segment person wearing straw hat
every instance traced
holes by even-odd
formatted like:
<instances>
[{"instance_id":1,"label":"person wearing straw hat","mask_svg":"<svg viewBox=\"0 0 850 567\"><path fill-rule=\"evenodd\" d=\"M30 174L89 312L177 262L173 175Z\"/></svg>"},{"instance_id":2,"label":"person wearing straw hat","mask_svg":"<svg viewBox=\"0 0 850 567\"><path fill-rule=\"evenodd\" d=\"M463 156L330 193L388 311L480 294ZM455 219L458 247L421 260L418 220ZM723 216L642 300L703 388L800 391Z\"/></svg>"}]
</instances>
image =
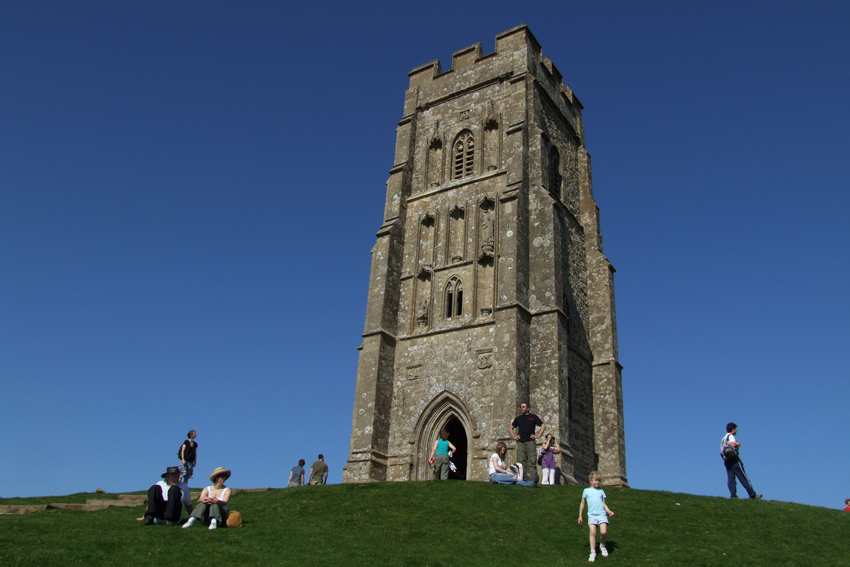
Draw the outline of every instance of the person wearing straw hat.
<instances>
[{"instance_id":1,"label":"person wearing straw hat","mask_svg":"<svg viewBox=\"0 0 850 567\"><path fill-rule=\"evenodd\" d=\"M231 489L225 486L224 482L231 476L231 470L221 467L217 467L210 476L210 480L214 484L203 489L199 498L198 503L187 522L183 526L183 528L190 528L199 520L203 523L209 525L209 530L214 530L221 526L226 526L228 511L227 507L231 494Z\"/></svg>"}]
</instances>

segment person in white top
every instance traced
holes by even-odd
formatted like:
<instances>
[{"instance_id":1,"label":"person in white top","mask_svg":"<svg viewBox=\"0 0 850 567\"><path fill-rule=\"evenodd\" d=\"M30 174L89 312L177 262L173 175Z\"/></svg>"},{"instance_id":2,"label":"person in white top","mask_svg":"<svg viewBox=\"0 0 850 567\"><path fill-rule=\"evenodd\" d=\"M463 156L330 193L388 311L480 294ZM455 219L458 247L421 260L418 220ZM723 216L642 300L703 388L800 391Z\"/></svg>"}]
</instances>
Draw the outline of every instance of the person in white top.
<instances>
[{"instance_id":1,"label":"person in white top","mask_svg":"<svg viewBox=\"0 0 850 567\"><path fill-rule=\"evenodd\" d=\"M209 524L209 530L215 530L219 526L226 526L228 511L227 507L231 494L231 489L225 486L224 482L231 476L231 470L221 467L217 467L209 477L214 484L203 489L199 498L198 503L188 521L183 525L183 529L192 527L199 520L205 524Z\"/></svg>"},{"instance_id":2,"label":"person in white top","mask_svg":"<svg viewBox=\"0 0 850 567\"><path fill-rule=\"evenodd\" d=\"M736 440L737 426L735 423L729 422L726 427L727 433L724 437L721 443L721 454L727 474L727 486L730 492L730 498L738 498L737 491L736 476L751 499L761 499L762 495L755 492L745 470L739 455L741 443Z\"/></svg>"},{"instance_id":3,"label":"person in white top","mask_svg":"<svg viewBox=\"0 0 850 567\"><path fill-rule=\"evenodd\" d=\"M143 525L156 525L177 526L182 519L182 504L189 513L193 512L189 487L179 481L180 473L178 466L167 467L166 472L161 475L163 480L151 486L148 492L148 501L147 508L143 517Z\"/></svg>"},{"instance_id":4,"label":"person in white top","mask_svg":"<svg viewBox=\"0 0 850 567\"><path fill-rule=\"evenodd\" d=\"M506 454L507 448L504 442L498 442L496 448L496 452L491 455L489 462L489 477L492 483L499 484L516 484L530 487L534 486L534 481L523 481L520 475L512 473L505 465L504 458Z\"/></svg>"}]
</instances>

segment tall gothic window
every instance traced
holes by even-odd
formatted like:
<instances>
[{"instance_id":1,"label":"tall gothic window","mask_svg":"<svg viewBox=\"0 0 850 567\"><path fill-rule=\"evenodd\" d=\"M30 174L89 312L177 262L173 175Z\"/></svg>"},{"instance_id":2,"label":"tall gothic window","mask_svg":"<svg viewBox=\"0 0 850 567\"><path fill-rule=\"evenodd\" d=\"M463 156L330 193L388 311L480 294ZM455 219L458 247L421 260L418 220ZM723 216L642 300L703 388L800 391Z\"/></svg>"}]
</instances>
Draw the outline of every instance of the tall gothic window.
<instances>
[{"instance_id":1,"label":"tall gothic window","mask_svg":"<svg viewBox=\"0 0 850 567\"><path fill-rule=\"evenodd\" d=\"M447 284L445 294L445 310L446 318L450 318L460 316L463 314L463 285L461 280L457 277L452 277Z\"/></svg>"},{"instance_id":2,"label":"tall gothic window","mask_svg":"<svg viewBox=\"0 0 850 567\"><path fill-rule=\"evenodd\" d=\"M453 147L453 179L460 179L473 175L474 157L475 144L473 134L468 130L464 130L457 137Z\"/></svg>"},{"instance_id":3,"label":"tall gothic window","mask_svg":"<svg viewBox=\"0 0 850 567\"><path fill-rule=\"evenodd\" d=\"M549 149L549 191L557 196L560 192L562 178L560 172L560 156L556 147L553 144Z\"/></svg>"}]
</instances>

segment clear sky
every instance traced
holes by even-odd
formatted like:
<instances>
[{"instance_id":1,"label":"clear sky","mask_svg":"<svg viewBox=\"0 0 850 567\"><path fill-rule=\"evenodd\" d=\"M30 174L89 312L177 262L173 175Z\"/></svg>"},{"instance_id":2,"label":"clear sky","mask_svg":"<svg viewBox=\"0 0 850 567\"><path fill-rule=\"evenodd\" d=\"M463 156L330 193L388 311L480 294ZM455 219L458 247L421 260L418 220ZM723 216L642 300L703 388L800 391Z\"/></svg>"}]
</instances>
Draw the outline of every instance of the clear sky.
<instances>
[{"instance_id":1,"label":"clear sky","mask_svg":"<svg viewBox=\"0 0 850 567\"><path fill-rule=\"evenodd\" d=\"M371 248L382 219L385 189L410 70L437 58L449 69L453 52L478 42L491 53L498 33L525 22L585 106L584 117L606 254L614 265L625 409L628 478L633 487L727 496L719 446L727 421L738 422L744 462L757 490L769 498L838 508L850 494L847 430L850 246L850 103L850 2L507 2L375 2L39 1L0 2L0 497L145 489L172 463L189 428L199 432L198 487L215 466L233 468L233 487L283 486L295 461L325 453L332 483L340 482L348 452L357 358L364 323Z\"/></svg>"}]
</instances>

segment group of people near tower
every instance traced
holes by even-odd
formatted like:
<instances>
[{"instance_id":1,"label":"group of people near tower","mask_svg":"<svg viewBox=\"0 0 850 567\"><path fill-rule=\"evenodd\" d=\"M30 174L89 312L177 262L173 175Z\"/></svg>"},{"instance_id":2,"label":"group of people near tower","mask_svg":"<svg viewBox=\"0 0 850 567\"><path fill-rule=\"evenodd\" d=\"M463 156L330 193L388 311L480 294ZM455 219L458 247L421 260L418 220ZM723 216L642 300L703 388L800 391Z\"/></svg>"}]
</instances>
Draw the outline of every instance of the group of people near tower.
<instances>
[{"instance_id":1,"label":"group of people near tower","mask_svg":"<svg viewBox=\"0 0 850 567\"><path fill-rule=\"evenodd\" d=\"M224 483L231 477L231 471L223 467L216 468L209 477L212 484L203 489L197 503L193 506L187 482L192 478L198 455L197 432L192 429L178 451L180 466L169 466L161 476L163 480L150 487L146 512L141 520L144 526L158 524L169 526L180 524L184 507L190 516L183 527L190 528L199 522L209 526L210 531L228 525L231 490ZM507 445L501 441L497 442L495 451L488 460L489 480L495 484L513 484L532 487L536 485L538 463L542 469L542 485L556 484L556 455L560 450L553 435L545 433L546 425L538 416L530 412L529 403L523 402L520 406L520 414L510 423L509 434L516 442L517 462L509 467L506 463ZM607 558L608 552L605 546L609 520L614 514L607 505L605 492L601 487L601 475L594 470L587 476L591 486L583 491L579 511L578 525L582 525L586 507L591 551L589 561L596 561L596 531L600 533L600 554ZM729 422L721 442L721 454L727 474L727 484L731 498L737 498L737 479L751 499L761 499L762 495L755 492L747 475L741 458L737 424ZM442 430L431 451L429 462L434 467L434 479L447 479L451 465L450 454L457 449L449 440L448 431ZM306 483L303 458L292 470L288 480L288 487L327 484L328 468L320 454L312 465ZM536 441L542 438L544 442L539 449Z\"/></svg>"},{"instance_id":2,"label":"group of people near tower","mask_svg":"<svg viewBox=\"0 0 850 567\"><path fill-rule=\"evenodd\" d=\"M194 468L197 463L198 445L195 439L198 433L194 430L189 430L187 438L178 450L179 466L169 466L161 476L162 480L151 486L148 491L147 507L141 525L156 525L175 526L181 524L184 508L190 516L182 528L192 527L198 522L208 525L210 530L226 526L230 517L228 506L232 491L224 483L231 477L231 470L218 466L209 477L212 484L203 489L198 499L197 504L193 506L188 482L193 476Z\"/></svg>"},{"instance_id":3,"label":"group of people near tower","mask_svg":"<svg viewBox=\"0 0 850 567\"><path fill-rule=\"evenodd\" d=\"M543 475L542 484L554 485L556 481L556 463L555 454L561 452L554 437L550 434L544 436L546 425L538 416L530 412L529 403L523 402L520 406L520 414L512 422L509 428L510 435L516 442L516 463L510 466L506 464L507 445L501 441L497 442L495 451L488 460L489 481L496 484L513 484L534 487L537 479L537 464L541 465ZM579 511L578 524L582 525L586 508L591 553L588 561L594 563L597 557L596 538L597 528L600 534L599 552L604 558L609 555L606 545L609 520L614 514L607 505L607 497L601 486L601 475L595 470L587 476L591 486L583 491ZM743 462L740 457L740 443L736 438L738 425L730 422L726 428L727 432L721 442L721 454L727 474L727 484L731 498L738 498L736 478L740 482L751 499L761 499L762 495L755 492L745 470ZM448 433L443 429L431 450L429 461L434 470L433 479L447 479L451 464L449 456L457 449L448 439ZM537 440L545 438L542 447L537 448Z\"/></svg>"},{"instance_id":4,"label":"group of people near tower","mask_svg":"<svg viewBox=\"0 0 850 567\"><path fill-rule=\"evenodd\" d=\"M494 452L488 461L488 472L490 481L495 484L516 484L524 486L535 486L539 478L537 474L537 464L542 468L542 485L554 485L556 481L556 463L555 454L561 452L552 433L544 436L546 424L536 415L530 412L530 405L524 401L520 406L520 413L512 422L509 427L510 436L516 441L517 451L517 462L513 465L508 466L505 461L507 446L504 442L499 441ZM442 430L433 446L428 461L433 470L433 479L448 480L452 464L449 457L457 448L450 442L448 431ZM544 444L538 450L537 441L544 438Z\"/></svg>"},{"instance_id":5,"label":"group of people near tower","mask_svg":"<svg viewBox=\"0 0 850 567\"><path fill-rule=\"evenodd\" d=\"M241 515L228 511L228 505L232 492L224 483L231 475L231 471L223 467L216 468L209 477L212 484L203 489L197 502L193 507L188 481L193 477L194 468L197 463L198 447L196 430L190 430L177 452L180 462L179 466L169 466L161 476L162 480L149 487L147 506L144 516L140 519L143 525L159 525L174 526L182 523L184 507L189 516L182 528L190 528L199 522L209 526L210 530L241 523ZM306 485L322 485L327 483L329 471L323 455L319 454L317 459L312 465L305 483L304 462L303 458L291 471L287 484L290 487Z\"/></svg>"},{"instance_id":6,"label":"group of people near tower","mask_svg":"<svg viewBox=\"0 0 850 567\"><path fill-rule=\"evenodd\" d=\"M554 485L556 481L556 467L555 454L561 452L552 433L544 435L547 426L536 414L530 413L530 406L526 401L520 404L520 415L516 416L509 427L510 437L516 441L517 463L507 468L504 460L508 446L502 441L497 443L496 450L488 460L488 470L490 481L497 484L518 484L524 486L534 486L538 480L537 465L542 466L542 485ZM536 441L541 438L545 438L543 446L538 449Z\"/></svg>"}]
</instances>

